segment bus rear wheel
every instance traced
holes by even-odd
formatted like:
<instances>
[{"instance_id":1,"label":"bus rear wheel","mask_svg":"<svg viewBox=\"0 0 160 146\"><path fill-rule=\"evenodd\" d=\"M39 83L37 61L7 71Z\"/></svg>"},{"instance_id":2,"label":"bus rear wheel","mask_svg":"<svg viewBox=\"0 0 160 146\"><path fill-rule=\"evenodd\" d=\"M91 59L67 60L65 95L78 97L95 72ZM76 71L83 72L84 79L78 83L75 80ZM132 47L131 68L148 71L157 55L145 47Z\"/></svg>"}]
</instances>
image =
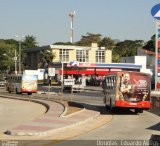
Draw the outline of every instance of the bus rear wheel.
<instances>
[{"instance_id":1,"label":"bus rear wheel","mask_svg":"<svg viewBox=\"0 0 160 146\"><path fill-rule=\"evenodd\" d=\"M114 113L113 112L112 100L110 98L109 110L110 113Z\"/></svg>"},{"instance_id":2,"label":"bus rear wheel","mask_svg":"<svg viewBox=\"0 0 160 146\"><path fill-rule=\"evenodd\" d=\"M32 95L32 93L30 92L26 93L29 95Z\"/></svg>"},{"instance_id":3,"label":"bus rear wheel","mask_svg":"<svg viewBox=\"0 0 160 146\"><path fill-rule=\"evenodd\" d=\"M16 87L16 94L18 94L18 89Z\"/></svg>"},{"instance_id":4,"label":"bus rear wheel","mask_svg":"<svg viewBox=\"0 0 160 146\"><path fill-rule=\"evenodd\" d=\"M143 109L135 109L135 113L138 114L139 113L143 113Z\"/></svg>"}]
</instances>

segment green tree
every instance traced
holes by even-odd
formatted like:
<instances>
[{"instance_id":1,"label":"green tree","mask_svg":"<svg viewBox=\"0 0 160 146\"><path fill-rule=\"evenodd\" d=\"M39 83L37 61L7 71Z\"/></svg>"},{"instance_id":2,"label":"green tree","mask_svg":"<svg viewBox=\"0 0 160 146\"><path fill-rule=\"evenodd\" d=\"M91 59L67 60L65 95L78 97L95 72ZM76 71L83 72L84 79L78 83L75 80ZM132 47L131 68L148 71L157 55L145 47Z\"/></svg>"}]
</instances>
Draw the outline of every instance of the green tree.
<instances>
[{"instance_id":1,"label":"green tree","mask_svg":"<svg viewBox=\"0 0 160 146\"><path fill-rule=\"evenodd\" d=\"M88 34L86 36L82 36L81 40L75 43L76 45L83 46L91 46L92 43L98 43L98 45L101 40L101 35L99 34L86 33Z\"/></svg>"},{"instance_id":2,"label":"green tree","mask_svg":"<svg viewBox=\"0 0 160 146\"><path fill-rule=\"evenodd\" d=\"M39 68L47 68L50 63L52 63L52 62L55 57L55 53L53 53L49 50L41 50L40 53L40 58L41 60L38 65Z\"/></svg>"},{"instance_id":3,"label":"green tree","mask_svg":"<svg viewBox=\"0 0 160 146\"><path fill-rule=\"evenodd\" d=\"M15 48L15 44L5 43L9 40L5 41L7 40L2 40L1 38L0 43L0 61L1 59L0 70L2 71L4 71L8 70L10 72L14 70L14 60L13 60Z\"/></svg>"},{"instance_id":4,"label":"green tree","mask_svg":"<svg viewBox=\"0 0 160 146\"><path fill-rule=\"evenodd\" d=\"M156 37L157 36L153 35L150 40L146 43L147 44L143 46L143 49L155 52L155 43Z\"/></svg>"},{"instance_id":5,"label":"green tree","mask_svg":"<svg viewBox=\"0 0 160 146\"><path fill-rule=\"evenodd\" d=\"M113 53L113 62L119 62L121 57L135 56L137 54L137 50L138 48L142 48L142 47L144 43L144 41L140 40L134 40L136 41L129 40L125 40L125 41L117 43L113 50L112 55Z\"/></svg>"},{"instance_id":6,"label":"green tree","mask_svg":"<svg viewBox=\"0 0 160 146\"><path fill-rule=\"evenodd\" d=\"M36 40L36 36L35 38L32 34L32 36L28 35L26 35L24 41L22 41L22 48L25 49L33 48L37 47L37 43L38 44Z\"/></svg>"},{"instance_id":7,"label":"green tree","mask_svg":"<svg viewBox=\"0 0 160 146\"><path fill-rule=\"evenodd\" d=\"M26 35L24 39L25 40L22 40L21 44L18 45L21 45L21 56L22 68L23 70L28 68L27 67L27 66L25 62L27 56L25 52L24 54L24 49L29 49L38 47L37 44L38 44L36 40L36 37L32 36L34 35L29 36L31 35Z\"/></svg>"},{"instance_id":8,"label":"green tree","mask_svg":"<svg viewBox=\"0 0 160 146\"><path fill-rule=\"evenodd\" d=\"M74 43L68 42L57 42L52 45L74 45Z\"/></svg>"},{"instance_id":9,"label":"green tree","mask_svg":"<svg viewBox=\"0 0 160 146\"><path fill-rule=\"evenodd\" d=\"M111 50L115 45L114 41L109 37L105 37L100 41L99 45L106 48L106 49Z\"/></svg>"},{"instance_id":10,"label":"green tree","mask_svg":"<svg viewBox=\"0 0 160 146\"><path fill-rule=\"evenodd\" d=\"M23 52L24 50L25 49L37 47L36 37L27 35L23 41L22 39L20 44L19 45L19 41L12 39L0 39L0 58L1 62L0 66L0 70L7 70L14 71L14 61L13 59L15 55L15 49L17 52L17 57L19 57L19 46L21 43L21 55L22 69L25 69L25 60L26 54Z\"/></svg>"}]
</instances>

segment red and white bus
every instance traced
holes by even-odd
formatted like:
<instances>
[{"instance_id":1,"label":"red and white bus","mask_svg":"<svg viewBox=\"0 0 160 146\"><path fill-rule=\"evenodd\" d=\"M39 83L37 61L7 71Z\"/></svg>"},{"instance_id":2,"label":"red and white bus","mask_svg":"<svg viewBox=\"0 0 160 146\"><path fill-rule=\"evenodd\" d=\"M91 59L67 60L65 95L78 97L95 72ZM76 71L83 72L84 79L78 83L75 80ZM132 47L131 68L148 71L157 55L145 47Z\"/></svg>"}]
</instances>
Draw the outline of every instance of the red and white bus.
<instances>
[{"instance_id":1,"label":"red and white bus","mask_svg":"<svg viewBox=\"0 0 160 146\"><path fill-rule=\"evenodd\" d=\"M150 94L151 92L151 76L148 74L143 73L139 72L127 71L122 71L113 74L107 75L105 77L102 84L104 95L104 101L105 105L109 106L110 110L111 110L116 107L134 109L136 113L140 113L143 112L144 109L149 109L151 106Z\"/></svg>"},{"instance_id":2,"label":"red and white bus","mask_svg":"<svg viewBox=\"0 0 160 146\"><path fill-rule=\"evenodd\" d=\"M9 93L13 92L20 93L27 93L29 95L33 94L31 93L36 93L37 91L37 76L35 75L8 75L6 79L6 89Z\"/></svg>"}]
</instances>

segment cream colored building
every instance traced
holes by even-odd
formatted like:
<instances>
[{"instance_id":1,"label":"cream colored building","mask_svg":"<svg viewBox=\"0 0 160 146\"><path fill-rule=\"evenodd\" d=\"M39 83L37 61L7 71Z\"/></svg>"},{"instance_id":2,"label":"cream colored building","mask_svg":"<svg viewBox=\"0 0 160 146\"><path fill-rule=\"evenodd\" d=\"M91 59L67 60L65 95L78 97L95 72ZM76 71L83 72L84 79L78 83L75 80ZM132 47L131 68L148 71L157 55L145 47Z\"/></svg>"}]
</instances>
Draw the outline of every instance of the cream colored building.
<instances>
[{"instance_id":1,"label":"cream colored building","mask_svg":"<svg viewBox=\"0 0 160 146\"><path fill-rule=\"evenodd\" d=\"M79 46L60 45L52 45L35 48L29 49L25 51L27 54L27 64L29 68L27 69L38 69L38 64L41 60L41 58L39 58L39 52L42 50L51 50L49 51L55 54L55 59L54 57L53 62L63 62L61 61L68 63L72 61L84 62L89 63L112 63L112 52L111 50L107 50L103 47L98 47L96 43L92 43L91 47Z\"/></svg>"},{"instance_id":2,"label":"cream colored building","mask_svg":"<svg viewBox=\"0 0 160 146\"><path fill-rule=\"evenodd\" d=\"M53 53L55 53L55 57L56 56L53 60L53 62L58 62L62 61L62 49L63 51L63 61L65 62L76 61L83 62L87 62L96 63L94 62L101 63L111 63L112 61L112 51L110 50L105 50L105 48L101 48L97 47L98 46L94 44L90 47L75 46L57 45L50 45L50 47Z\"/></svg>"}]
</instances>

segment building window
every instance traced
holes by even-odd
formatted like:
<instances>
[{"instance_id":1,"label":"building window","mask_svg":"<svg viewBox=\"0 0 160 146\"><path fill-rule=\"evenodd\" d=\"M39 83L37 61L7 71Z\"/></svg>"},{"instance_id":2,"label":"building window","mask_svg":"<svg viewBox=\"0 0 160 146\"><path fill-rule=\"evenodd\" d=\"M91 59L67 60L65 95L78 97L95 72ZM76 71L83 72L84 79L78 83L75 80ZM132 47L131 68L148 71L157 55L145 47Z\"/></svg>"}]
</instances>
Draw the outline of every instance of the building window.
<instances>
[{"instance_id":1,"label":"building window","mask_svg":"<svg viewBox=\"0 0 160 146\"><path fill-rule=\"evenodd\" d=\"M103 63L105 62L105 51L103 50L97 50L96 53L96 62Z\"/></svg>"},{"instance_id":2,"label":"building window","mask_svg":"<svg viewBox=\"0 0 160 146\"><path fill-rule=\"evenodd\" d=\"M69 60L69 50L67 49L61 49L60 50L59 57L61 62L62 60L62 50L63 50L63 60L64 62L68 62Z\"/></svg>"},{"instance_id":3,"label":"building window","mask_svg":"<svg viewBox=\"0 0 160 146\"><path fill-rule=\"evenodd\" d=\"M89 62L89 51L87 50L76 50L76 57L77 61L82 62Z\"/></svg>"}]
</instances>

